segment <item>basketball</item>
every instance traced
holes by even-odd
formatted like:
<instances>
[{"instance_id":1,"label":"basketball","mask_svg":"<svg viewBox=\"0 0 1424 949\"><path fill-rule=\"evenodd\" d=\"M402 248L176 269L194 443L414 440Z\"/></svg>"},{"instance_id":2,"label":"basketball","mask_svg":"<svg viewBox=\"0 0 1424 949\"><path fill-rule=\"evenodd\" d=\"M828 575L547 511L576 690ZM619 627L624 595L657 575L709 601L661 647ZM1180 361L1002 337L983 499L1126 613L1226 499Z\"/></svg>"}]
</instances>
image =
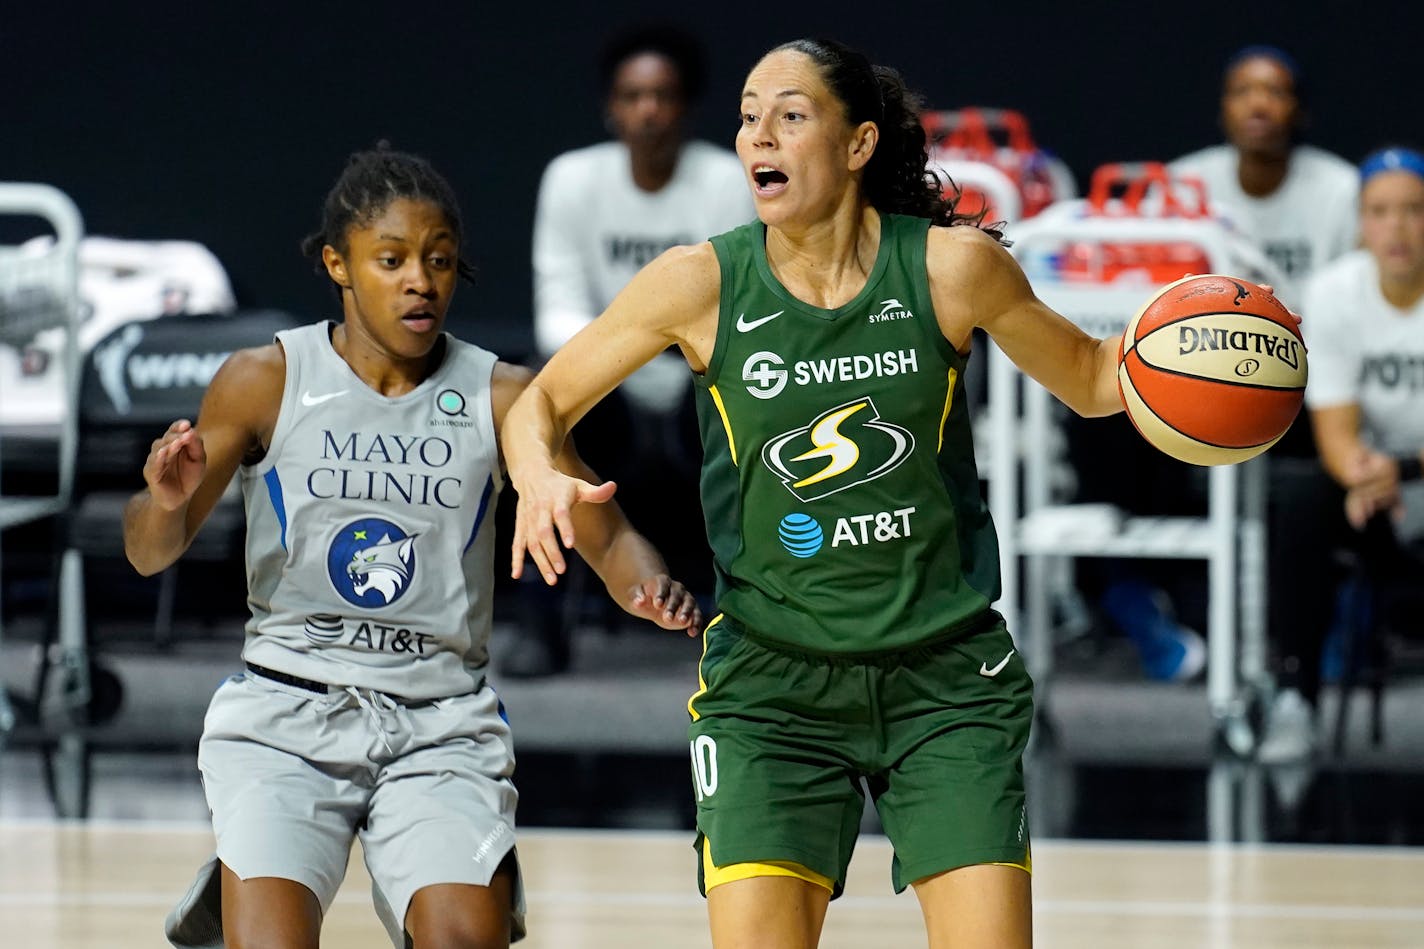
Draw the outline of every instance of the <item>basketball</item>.
<instances>
[{"instance_id":1,"label":"basketball","mask_svg":"<svg viewBox=\"0 0 1424 949\"><path fill-rule=\"evenodd\" d=\"M1149 443L1172 457L1198 466L1239 463L1265 451L1285 433L1302 405L1308 370L1305 346L1296 320L1274 296L1253 283L1229 276L1211 274L1188 277L1168 285L1155 294L1130 321L1121 341L1118 374L1119 390L1131 421Z\"/></svg>"}]
</instances>

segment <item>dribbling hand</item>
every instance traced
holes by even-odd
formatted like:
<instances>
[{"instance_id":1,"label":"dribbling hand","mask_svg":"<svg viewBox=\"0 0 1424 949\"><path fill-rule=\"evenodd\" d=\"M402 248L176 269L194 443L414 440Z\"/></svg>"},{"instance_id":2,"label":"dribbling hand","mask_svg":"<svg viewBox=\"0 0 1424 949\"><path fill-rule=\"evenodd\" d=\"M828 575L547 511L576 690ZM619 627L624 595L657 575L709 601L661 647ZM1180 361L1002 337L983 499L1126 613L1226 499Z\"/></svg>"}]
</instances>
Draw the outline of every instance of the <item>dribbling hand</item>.
<instances>
[{"instance_id":1,"label":"dribbling hand","mask_svg":"<svg viewBox=\"0 0 1424 949\"><path fill-rule=\"evenodd\" d=\"M1287 311L1289 315L1293 318L1298 325L1302 322L1300 315L1293 310L1282 301L1275 294L1273 285L1269 284L1259 284L1260 287L1269 294L1277 299Z\"/></svg>"},{"instance_id":2,"label":"dribbling hand","mask_svg":"<svg viewBox=\"0 0 1424 949\"><path fill-rule=\"evenodd\" d=\"M172 423L166 432L153 442L143 469L143 475L154 504L163 510L172 511L178 510L190 500L206 472L206 456L203 442L187 419L181 419Z\"/></svg>"}]
</instances>

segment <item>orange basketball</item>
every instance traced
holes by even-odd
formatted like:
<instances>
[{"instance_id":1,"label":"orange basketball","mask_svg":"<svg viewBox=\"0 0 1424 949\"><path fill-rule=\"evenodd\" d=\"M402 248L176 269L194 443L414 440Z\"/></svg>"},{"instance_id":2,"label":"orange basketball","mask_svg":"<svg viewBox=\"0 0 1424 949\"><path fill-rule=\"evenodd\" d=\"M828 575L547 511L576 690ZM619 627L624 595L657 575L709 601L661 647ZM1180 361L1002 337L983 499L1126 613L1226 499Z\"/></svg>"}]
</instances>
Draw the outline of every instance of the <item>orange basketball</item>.
<instances>
[{"instance_id":1,"label":"orange basketball","mask_svg":"<svg viewBox=\"0 0 1424 949\"><path fill-rule=\"evenodd\" d=\"M1174 458L1199 466L1242 462L1266 450L1285 433L1301 407L1308 373L1305 347L1297 322L1277 299L1255 284L1233 277L1209 274L1184 278L1163 288L1142 307L1126 328L1121 342L1118 375L1119 389L1131 421L1151 444Z\"/></svg>"}]
</instances>

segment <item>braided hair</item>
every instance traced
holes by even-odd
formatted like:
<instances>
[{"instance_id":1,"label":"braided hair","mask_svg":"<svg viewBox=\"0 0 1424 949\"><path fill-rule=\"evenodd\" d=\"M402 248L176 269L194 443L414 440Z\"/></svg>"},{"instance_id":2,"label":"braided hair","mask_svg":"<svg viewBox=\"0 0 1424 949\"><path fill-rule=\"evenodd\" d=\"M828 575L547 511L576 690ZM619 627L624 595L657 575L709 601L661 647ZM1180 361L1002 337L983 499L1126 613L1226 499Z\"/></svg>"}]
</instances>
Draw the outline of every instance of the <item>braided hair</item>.
<instances>
[{"instance_id":1,"label":"braided hair","mask_svg":"<svg viewBox=\"0 0 1424 949\"><path fill-rule=\"evenodd\" d=\"M898 72L890 67L871 64L865 55L833 39L807 38L784 43L770 52L793 50L810 58L818 67L828 88L844 107L846 119L853 126L872 120L880 130L877 147L863 170L862 187L869 204L881 211L926 218L939 226L966 225L977 226L1000 242L1004 240L1000 224L983 225L983 211L970 216L956 212L960 189L945 194L936 175L928 169L927 137L919 118L924 100L907 86Z\"/></svg>"},{"instance_id":2,"label":"braided hair","mask_svg":"<svg viewBox=\"0 0 1424 949\"><path fill-rule=\"evenodd\" d=\"M314 261L318 273L326 273L322 260L322 248L329 244L344 256L349 252L349 231L369 224L395 201L402 199L429 202L442 212L459 245L461 234L461 216L453 188L424 158L393 149L387 141L380 141L374 148L351 154L346 167L325 198L320 229L304 238L301 243L302 253ZM457 273L473 283L475 270L468 262L457 258Z\"/></svg>"}]
</instances>

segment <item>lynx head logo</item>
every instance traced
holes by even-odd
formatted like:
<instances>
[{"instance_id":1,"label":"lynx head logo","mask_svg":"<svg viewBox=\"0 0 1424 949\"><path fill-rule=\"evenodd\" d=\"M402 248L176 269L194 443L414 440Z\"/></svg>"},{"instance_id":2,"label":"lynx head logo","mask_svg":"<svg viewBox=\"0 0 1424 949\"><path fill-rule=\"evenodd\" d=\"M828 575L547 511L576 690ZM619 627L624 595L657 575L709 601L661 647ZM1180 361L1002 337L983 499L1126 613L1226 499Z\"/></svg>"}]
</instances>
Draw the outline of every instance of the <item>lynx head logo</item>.
<instances>
[{"instance_id":1,"label":"lynx head logo","mask_svg":"<svg viewBox=\"0 0 1424 949\"><path fill-rule=\"evenodd\" d=\"M766 445L762 454L763 462L776 474L791 493L803 502L812 501L878 478L896 468L909 457L915 446L914 436L909 430L882 419L872 399L866 396L824 411L804 426L775 436Z\"/></svg>"},{"instance_id":2,"label":"lynx head logo","mask_svg":"<svg viewBox=\"0 0 1424 949\"><path fill-rule=\"evenodd\" d=\"M342 528L333 539L329 548L327 562L329 577L335 590L348 602L365 608L378 608L390 605L400 599L410 587L416 572L416 553L414 545L418 535L409 535L397 525L380 518L364 518Z\"/></svg>"}]
</instances>

